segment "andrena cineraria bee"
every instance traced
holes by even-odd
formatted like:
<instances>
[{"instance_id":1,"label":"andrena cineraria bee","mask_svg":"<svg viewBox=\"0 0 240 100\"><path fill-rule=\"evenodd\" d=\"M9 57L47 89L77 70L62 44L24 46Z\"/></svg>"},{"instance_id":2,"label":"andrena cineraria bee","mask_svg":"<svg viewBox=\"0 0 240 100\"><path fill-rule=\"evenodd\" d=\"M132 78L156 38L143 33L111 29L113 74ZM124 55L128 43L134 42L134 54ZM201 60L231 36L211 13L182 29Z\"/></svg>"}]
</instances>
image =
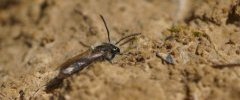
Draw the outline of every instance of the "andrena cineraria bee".
<instances>
[{"instance_id":1,"label":"andrena cineraria bee","mask_svg":"<svg viewBox=\"0 0 240 100\"><path fill-rule=\"evenodd\" d=\"M46 87L46 91L50 91L56 88L61 84L64 79L80 71L92 63L98 61L102 61L106 60L111 62L112 59L118 54L120 54L120 48L116 45L119 45L124 40L126 40L126 41L122 43L126 43L127 41L126 39L130 39L135 37L136 36L141 34L139 33L137 33L126 36L122 38L118 41L115 43L111 43L109 30L107 26L106 22L103 17L103 16L100 15L100 16L104 23L105 27L107 31L108 43L103 43L102 45L96 46L96 47L92 49L87 51L88 52L84 54L84 57L83 54L81 54L76 56L70 59L69 59L60 66L61 69L60 70L58 75L53 79L49 82L47 83Z\"/></svg>"}]
</instances>

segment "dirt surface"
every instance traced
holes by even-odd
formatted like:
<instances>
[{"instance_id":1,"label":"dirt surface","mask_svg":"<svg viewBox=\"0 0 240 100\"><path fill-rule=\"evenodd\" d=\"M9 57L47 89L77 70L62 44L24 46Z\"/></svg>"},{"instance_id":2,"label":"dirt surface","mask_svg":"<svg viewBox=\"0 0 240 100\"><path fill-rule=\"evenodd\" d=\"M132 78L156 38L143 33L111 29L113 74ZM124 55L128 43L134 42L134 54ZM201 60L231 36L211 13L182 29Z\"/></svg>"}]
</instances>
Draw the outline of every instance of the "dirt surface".
<instances>
[{"instance_id":1,"label":"dirt surface","mask_svg":"<svg viewBox=\"0 0 240 100\"><path fill-rule=\"evenodd\" d=\"M240 94L240 11L240 0L73 0L69 1L63 0L0 0L0 78L0 99L3 100L21 99L19 100L31 99L35 99L86 100L240 100ZM111 33L110 35L113 42L124 36L134 33L143 33L132 41L120 47L124 55L118 55L113 59L112 64L107 61L93 63L87 68L69 78L64 81L62 86L49 93L45 93L45 85L58 74L59 66L71 57L83 53L90 48L84 45L96 46L107 41L107 34L103 23L99 16L101 14L104 16Z\"/></svg>"}]
</instances>

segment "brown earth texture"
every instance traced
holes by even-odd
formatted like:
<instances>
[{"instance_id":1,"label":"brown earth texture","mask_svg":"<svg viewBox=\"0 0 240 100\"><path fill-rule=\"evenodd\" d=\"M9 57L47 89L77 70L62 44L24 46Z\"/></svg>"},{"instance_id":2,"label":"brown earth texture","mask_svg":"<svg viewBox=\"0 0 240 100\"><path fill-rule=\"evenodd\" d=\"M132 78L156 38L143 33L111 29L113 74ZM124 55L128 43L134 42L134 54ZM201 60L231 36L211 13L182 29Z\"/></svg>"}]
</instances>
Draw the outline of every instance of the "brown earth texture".
<instances>
[{"instance_id":1,"label":"brown earth texture","mask_svg":"<svg viewBox=\"0 0 240 100\"><path fill-rule=\"evenodd\" d=\"M240 100L240 0L0 0L0 100L84 100ZM58 75L60 68L59 66L69 59L105 42L108 42L107 37L107 33L104 24L99 15L103 15L110 31L111 42L114 43L122 37L135 33L142 33L131 39L123 45L119 46L121 50L122 55L117 55L111 62L107 61L96 61L77 73L65 79L60 86L50 92L46 92L46 86L48 82Z\"/></svg>"}]
</instances>

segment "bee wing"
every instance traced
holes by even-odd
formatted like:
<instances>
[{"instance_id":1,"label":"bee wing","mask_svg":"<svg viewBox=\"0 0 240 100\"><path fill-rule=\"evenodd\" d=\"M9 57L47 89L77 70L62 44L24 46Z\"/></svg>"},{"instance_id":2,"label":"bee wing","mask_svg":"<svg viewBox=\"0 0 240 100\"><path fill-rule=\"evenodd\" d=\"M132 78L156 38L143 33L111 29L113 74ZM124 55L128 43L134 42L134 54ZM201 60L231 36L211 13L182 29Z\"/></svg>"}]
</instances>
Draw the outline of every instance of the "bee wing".
<instances>
[{"instance_id":1,"label":"bee wing","mask_svg":"<svg viewBox=\"0 0 240 100\"><path fill-rule=\"evenodd\" d=\"M61 69L64 69L68 67L72 64L77 62L81 62L85 61L86 63L86 61L91 62L95 61L96 59L100 59L104 54L104 52L92 52L92 50L88 50L84 52L73 57L69 59L60 66ZM85 60L80 60L83 59Z\"/></svg>"}]
</instances>

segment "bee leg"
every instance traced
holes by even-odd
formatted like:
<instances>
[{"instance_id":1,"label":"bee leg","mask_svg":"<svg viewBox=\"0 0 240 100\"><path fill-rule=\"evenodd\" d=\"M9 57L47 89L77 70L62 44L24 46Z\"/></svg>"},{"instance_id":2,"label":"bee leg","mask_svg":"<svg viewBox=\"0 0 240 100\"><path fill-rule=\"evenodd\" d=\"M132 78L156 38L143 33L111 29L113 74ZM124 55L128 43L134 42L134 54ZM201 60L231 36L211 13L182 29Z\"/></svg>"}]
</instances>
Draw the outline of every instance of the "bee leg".
<instances>
[{"instance_id":1,"label":"bee leg","mask_svg":"<svg viewBox=\"0 0 240 100\"><path fill-rule=\"evenodd\" d=\"M119 55L129 55L126 53L119 53Z\"/></svg>"},{"instance_id":2,"label":"bee leg","mask_svg":"<svg viewBox=\"0 0 240 100\"><path fill-rule=\"evenodd\" d=\"M86 44L81 41L78 42L83 46L87 48L92 48L92 47Z\"/></svg>"},{"instance_id":3,"label":"bee leg","mask_svg":"<svg viewBox=\"0 0 240 100\"><path fill-rule=\"evenodd\" d=\"M112 60L108 59L107 60L108 62L112 64L113 64Z\"/></svg>"}]
</instances>

